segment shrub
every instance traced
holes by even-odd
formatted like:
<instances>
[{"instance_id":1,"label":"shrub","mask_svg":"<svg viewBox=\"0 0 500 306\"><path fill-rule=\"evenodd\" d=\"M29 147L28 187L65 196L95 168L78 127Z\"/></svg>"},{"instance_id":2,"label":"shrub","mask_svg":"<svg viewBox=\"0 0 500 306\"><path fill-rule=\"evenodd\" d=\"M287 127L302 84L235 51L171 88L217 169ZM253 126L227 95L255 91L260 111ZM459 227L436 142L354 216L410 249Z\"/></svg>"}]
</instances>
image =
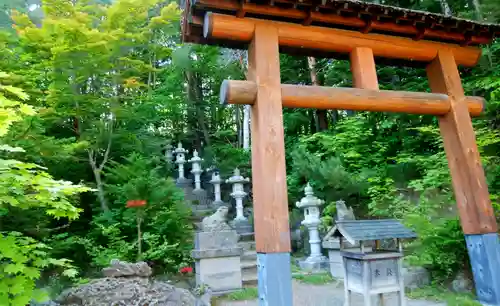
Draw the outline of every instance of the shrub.
<instances>
[{"instance_id":1,"label":"shrub","mask_svg":"<svg viewBox=\"0 0 500 306\"><path fill-rule=\"evenodd\" d=\"M116 258L134 262L137 258L137 240L136 213L135 209L125 207L127 200L141 199L147 202L143 212L143 221L141 225L142 237L142 259L155 264L155 269L160 270L176 271L180 265L184 265L190 261L189 253L192 249L192 226L189 218L191 213L189 209L183 200L183 194L171 178L166 178L161 176L160 166L147 158L137 154L132 154L121 164L113 163L106 173L107 183L106 187L107 195L112 201L110 212L101 214L95 217L92 222L92 230L87 237L79 239L79 243L84 245L87 252L91 256L94 267L100 267L107 266L112 258Z\"/></svg>"}]
</instances>

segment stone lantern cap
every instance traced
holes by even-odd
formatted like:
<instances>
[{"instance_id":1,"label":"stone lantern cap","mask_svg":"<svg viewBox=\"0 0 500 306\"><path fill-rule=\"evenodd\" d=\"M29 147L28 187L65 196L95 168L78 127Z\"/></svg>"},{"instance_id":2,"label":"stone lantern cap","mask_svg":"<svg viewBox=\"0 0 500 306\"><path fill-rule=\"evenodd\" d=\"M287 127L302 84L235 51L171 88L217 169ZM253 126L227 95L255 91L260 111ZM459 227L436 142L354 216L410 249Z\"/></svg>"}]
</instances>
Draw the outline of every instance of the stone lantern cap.
<instances>
[{"instance_id":1,"label":"stone lantern cap","mask_svg":"<svg viewBox=\"0 0 500 306\"><path fill-rule=\"evenodd\" d=\"M203 161L203 159L199 157L199 155L196 149L193 152L193 156L189 161L189 162L194 163L198 163L202 161Z\"/></svg>"},{"instance_id":2,"label":"stone lantern cap","mask_svg":"<svg viewBox=\"0 0 500 306\"><path fill-rule=\"evenodd\" d=\"M234 184L235 183L244 183L249 182L249 178L243 178L245 177L241 176L240 171L237 167L234 171L233 176L226 180L226 183Z\"/></svg>"},{"instance_id":3,"label":"stone lantern cap","mask_svg":"<svg viewBox=\"0 0 500 306\"><path fill-rule=\"evenodd\" d=\"M210 181L208 181L212 184L219 184L223 183L223 181L220 176L220 174L218 170L214 170L216 171L212 172L212 177Z\"/></svg>"},{"instance_id":4,"label":"stone lantern cap","mask_svg":"<svg viewBox=\"0 0 500 306\"><path fill-rule=\"evenodd\" d=\"M296 202L296 206L299 208L318 207L324 204L324 201L314 196L313 190L309 183L308 183L306 187L304 188L305 194L306 196L302 198L300 202Z\"/></svg>"},{"instance_id":5,"label":"stone lantern cap","mask_svg":"<svg viewBox=\"0 0 500 306\"><path fill-rule=\"evenodd\" d=\"M359 220L337 221L335 226L328 232L324 239L325 241L330 237L342 237L352 244L354 244L358 241L370 241L388 239L408 239L417 237L416 233L406 227L398 221L394 219L383 219L379 220Z\"/></svg>"},{"instance_id":6,"label":"stone lantern cap","mask_svg":"<svg viewBox=\"0 0 500 306\"><path fill-rule=\"evenodd\" d=\"M179 141L178 146L174 151L173 153L177 154L182 153L187 153L188 151L182 147L182 143L180 142Z\"/></svg>"}]
</instances>

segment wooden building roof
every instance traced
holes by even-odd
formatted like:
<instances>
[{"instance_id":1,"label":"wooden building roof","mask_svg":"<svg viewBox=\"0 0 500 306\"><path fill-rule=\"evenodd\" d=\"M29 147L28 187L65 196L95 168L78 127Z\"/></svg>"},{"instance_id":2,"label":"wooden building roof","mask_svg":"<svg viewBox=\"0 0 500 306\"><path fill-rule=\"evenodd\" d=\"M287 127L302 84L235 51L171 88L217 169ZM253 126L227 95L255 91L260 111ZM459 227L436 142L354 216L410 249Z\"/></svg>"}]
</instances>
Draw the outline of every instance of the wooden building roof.
<instances>
[{"instance_id":1,"label":"wooden building roof","mask_svg":"<svg viewBox=\"0 0 500 306\"><path fill-rule=\"evenodd\" d=\"M402 225L399 221L392 219L383 219L379 220L353 220L337 221L335 226L328 232L324 239L325 240L331 237L344 237L349 243L354 244L360 241L365 241L389 239L408 239L417 237L416 233Z\"/></svg>"},{"instance_id":2,"label":"wooden building roof","mask_svg":"<svg viewBox=\"0 0 500 306\"><path fill-rule=\"evenodd\" d=\"M393 36L407 37L417 40L429 40L464 45L472 45L489 44L496 36L500 35L500 25L475 22L468 20L431 13L363 2L354 0L191 0L185 0L182 28L183 41L204 44L213 44L233 48L247 48L244 44L233 41L223 41L204 37L203 32L205 13L212 12L235 16L288 22L308 26L318 26L330 28L337 28L358 31L364 33L380 33ZM300 50L283 50L283 52L301 54Z\"/></svg>"}]
</instances>

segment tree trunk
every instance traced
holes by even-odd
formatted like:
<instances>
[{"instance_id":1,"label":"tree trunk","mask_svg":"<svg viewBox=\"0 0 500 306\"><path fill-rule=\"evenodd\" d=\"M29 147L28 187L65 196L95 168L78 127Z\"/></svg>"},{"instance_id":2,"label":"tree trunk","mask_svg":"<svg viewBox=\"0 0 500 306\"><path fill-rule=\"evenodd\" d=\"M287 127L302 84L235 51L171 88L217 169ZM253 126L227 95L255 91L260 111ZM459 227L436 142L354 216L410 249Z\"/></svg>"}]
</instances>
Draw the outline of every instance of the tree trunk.
<instances>
[{"instance_id":1,"label":"tree trunk","mask_svg":"<svg viewBox=\"0 0 500 306\"><path fill-rule=\"evenodd\" d=\"M318 123L318 131L323 131L328 129L328 125L327 112L326 110L316 110L316 115ZM308 65L310 72L311 81L312 85L316 86L320 86L320 84L318 80L316 68L316 59L313 57L308 57Z\"/></svg>"},{"instance_id":2,"label":"tree trunk","mask_svg":"<svg viewBox=\"0 0 500 306\"><path fill-rule=\"evenodd\" d=\"M242 135L243 141L243 149L245 150L249 150L250 148L250 130L251 110L251 106L249 105L245 105L243 111L242 133L244 134ZM242 72L245 77L247 77L247 73L248 69L247 65L247 61L245 61L245 53L241 52L239 57L239 61Z\"/></svg>"},{"instance_id":3,"label":"tree trunk","mask_svg":"<svg viewBox=\"0 0 500 306\"><path fill-rule=\"evenodd\" d=\"M471 3L474 8L475 12L476 20L482 22L483 20L483 16L480 2L478 1L480 0L471 0ZM485 46L486 50L487 50L486 55L489 64L489 68L493 68L493 60L491 52L490 45Z\"/></svg>"},{"instance_id":4,"label":"tree trunk","mask_svg":"<svg viewBox=\"0 0 500 306\"><path fill-rule=\"evenodd\" d=\"M309 126L310 130L310 134L313 134L317 132L316 128L316 124L315 115L314 111L310 110L312 111L308 111L308 112L310 119L309 118L310 122Z\"/></svg>"},{"instance_id":5,"label":"tree trunk","mask_svg":"<svg viewBox=\"0 0 500 306\"><path fill-rule=\"evenodd\" d=\"M249 105L245 105L244 107L243 126L243 149L245 150L249 150L250 146L250 122L251 106Z\"/></svg>"},{"instance_id":6,"label":"tree trunk","mask_svg":"<svg viewBox=\"0 0 500 306\"><path fill-rule=\"evenodd\" d=\"M209 133L206 122L205 117L206 116L203 101L203 94L201 76L198 74L194 74L195 87L196 91L195 92L196 103L197 117L200 130L201 129L205 143L208 147L210 144L210 138ZM199 149L201 150L201 146Z\"/></svg>"},{"instance_id":7,"label":"tree trunk","mask_svg":"<svg viewBox=\"0 0 500 306\"><path fill-rule=\"evenodd\" d=\"M98 196L99 202L100 202L102 211L105 212L109 211L109 209L105 195L104 191L103 182L102 184L101 170L97 169L93 169L93 171L96 183Z\"/></svg>"},{"instance_id":8,"label":"tree trunk","mask_svg":"<svg viewBox=\"0 0 500 306\"><path fill-rule=\"evenodd\" d=\"M439 0L442 12L445 16L452 16L452 12L450 7L447 1L448 0Z\"/></svg>"},{"instance_id":9,"label":"tree trunk","mask_svg":"<svg viewBox=\"0 0 500 306\"><path fill-rule=\"evenodd\" d=\"M235 105L235 121L236 125L237 139L238 147L241 147L242 145L242 134L241 121L240 117L241 117L240 111L241 113L240 107L239 105Z\"/></svg>"},{"instance_id":10,"label":"tree trunk","mask_svg":"<svg viewBox=\"0 0 500 306\"><path fill-rule=\"evenodd\" d=\"M202 132L203 138L205 145L210 145L210 139L208 130L205 121L205 113L203 107L203 94L199 75L194 72L190 70L187 70L185 76L186 74L187 85L188 89L187 90L188 101L192 104L194 111L195 118L198 126L195 134ZM197 145L200 146L198 149L202 149L201 148L201 143Z\"/></svg>"}]
</instances>

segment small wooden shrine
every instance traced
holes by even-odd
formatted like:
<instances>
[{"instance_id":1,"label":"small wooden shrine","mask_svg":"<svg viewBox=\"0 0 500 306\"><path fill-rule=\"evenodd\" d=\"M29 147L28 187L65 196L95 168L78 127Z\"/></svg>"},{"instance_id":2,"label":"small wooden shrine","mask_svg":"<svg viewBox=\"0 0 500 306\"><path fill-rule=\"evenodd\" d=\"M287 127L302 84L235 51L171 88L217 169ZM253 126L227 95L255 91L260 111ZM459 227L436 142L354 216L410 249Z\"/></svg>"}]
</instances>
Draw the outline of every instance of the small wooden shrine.
<instances>
[{"instance_id":1,"label":"small wooden shrine","mask_svg":"<svg viewBox=\"0 0 500 306\"><path fill-rule=\"evenodd\" d=\"M363 294L365 306L371 305L372 297L377 295L380 305L384 305L384 293L398 293L399 305L405 305L405 296L402 264L403 254L401 239L416 238L416 234L402 225L398 220L364 220L338 221L328 234L339 239L344 272L345 306L351 305L351 292ZM381 247L381 240L396 240L395 248ZM345 250L343 240L347 241L351 246L357 245L360 249L350 248ZM364 247L366 242L376 242L369 250Z\"/></svg>"}]
</instances>

